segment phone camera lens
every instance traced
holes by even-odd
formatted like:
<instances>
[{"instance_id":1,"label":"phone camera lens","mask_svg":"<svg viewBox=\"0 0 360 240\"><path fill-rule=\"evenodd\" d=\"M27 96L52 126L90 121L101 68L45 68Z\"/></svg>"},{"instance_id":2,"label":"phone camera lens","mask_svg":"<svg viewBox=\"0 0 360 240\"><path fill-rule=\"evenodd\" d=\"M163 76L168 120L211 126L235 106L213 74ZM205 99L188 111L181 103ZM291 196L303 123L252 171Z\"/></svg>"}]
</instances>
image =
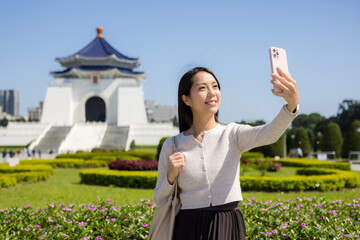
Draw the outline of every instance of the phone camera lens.
<instances>
[{"instance_id":1,"label":"phone camera lens","mask_svg":"<svg viewBox=\"0 0 360 240\"><path fill-rule=\"evenodd\" d=\"M276 58L276 54L273 54L273 57Z\"/></svg>"}]
</instances>

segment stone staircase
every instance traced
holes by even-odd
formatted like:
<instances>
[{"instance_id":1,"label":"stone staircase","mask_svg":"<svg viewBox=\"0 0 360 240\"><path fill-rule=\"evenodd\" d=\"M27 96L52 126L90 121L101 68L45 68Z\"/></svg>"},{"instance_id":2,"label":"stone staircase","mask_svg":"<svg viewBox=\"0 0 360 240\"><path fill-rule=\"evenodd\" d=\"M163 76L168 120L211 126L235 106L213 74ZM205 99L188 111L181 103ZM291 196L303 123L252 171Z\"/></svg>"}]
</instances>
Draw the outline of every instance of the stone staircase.
<instances>
[{"instance_id":1,"label":"stone staircase","mask_svg":"<svg viewBox=\"0 0 360 240\"><path fill-rule=\"evenodd\" d=\"M110 149L114 148L121 149L125 149L129 132L129 127L128 127L108 126L103 139L102 140L100 147L103 148Z\"/></svg>"},{"instance_id":2,"label":"stone staircase","mask_svg":"<svg viewBox=\"0 0 360 240\"><path fill-rule=\"evenodd\" d=\"M47 153L51 150L53 150L57 151L59 148L63 140L64 140L71 129L71 126L53 126L46 132L45 136L41 138L40 143L33 147L36 150L41 148L42 152Z\"/></svg>"},{"instance_id":3,"label":"stone staircase","mask_svg":"<svg viewBox=\"0 0 360 240\"><path fill-rule=\"evenodd\" d=\"M78 123L73 126L60 146L58 152L61 153L65 153L69 152L72 153L78 150L82 150L86 152L90 151L94 148L100 146L106 130L108 125L105 123Z\"/></svg>"}]
</instances>

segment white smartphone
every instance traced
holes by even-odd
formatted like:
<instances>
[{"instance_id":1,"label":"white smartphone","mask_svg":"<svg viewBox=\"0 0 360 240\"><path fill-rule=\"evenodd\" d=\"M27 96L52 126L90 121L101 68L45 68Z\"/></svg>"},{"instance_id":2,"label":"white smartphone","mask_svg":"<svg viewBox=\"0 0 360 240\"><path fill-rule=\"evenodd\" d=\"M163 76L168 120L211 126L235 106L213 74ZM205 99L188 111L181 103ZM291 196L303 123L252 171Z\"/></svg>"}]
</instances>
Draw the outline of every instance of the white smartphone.
<instances>
[{"instance_id":1,"label":"white smartphone","mask_svg":"<svg viewBox=\"0 0 360 240\"><path fill-rule=\"evenodd\" d=\"M270 62L271 68L271 72L276 74L279 75L276 69L278 66L284 72L288 74L289 73L287 59L286 53L285 49L276 47L270 47L269 50ZM282 92L281 91L278 87L274 86L274 91L278 92Z\"/></svg>"}]
</instances>

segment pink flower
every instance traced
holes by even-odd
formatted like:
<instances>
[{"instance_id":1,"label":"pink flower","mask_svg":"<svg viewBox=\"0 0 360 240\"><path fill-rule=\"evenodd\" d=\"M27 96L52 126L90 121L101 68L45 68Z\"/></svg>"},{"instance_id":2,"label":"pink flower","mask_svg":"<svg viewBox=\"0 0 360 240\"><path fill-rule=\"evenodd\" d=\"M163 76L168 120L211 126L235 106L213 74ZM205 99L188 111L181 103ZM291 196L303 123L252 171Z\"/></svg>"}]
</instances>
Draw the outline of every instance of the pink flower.
<instances>
[{"instance_id":1,"label":"pink flower","mask_svg":"<svg viewBox=\"0 0 360 240\"><path fill-rule=\"evenodd\" d=\"M149 225L145 223L144 225L143 223L143 227L147 227Z\"/></svg>"},{"instance_id":2,"label":"pink flower","mask_svg":"<svg viewBox=\"0 0 360 240\"><path fill-rule=\"evenodd\" d=\"M304 227L305 225L305 223L300 223L302 224L300 225Z\"/></svg>"},{"instance_id":3,"label":"pink flower","mask_svg":"<svg viewBox=\"0 0 360 240\"><path fill-rule=\"evenodd\" d=\"M27 205L24 206L25 209L30 207Z\"/></svg>"},{"instance_id":4,"label":"pink flower","mask_svg":"<svg viewBox=\"0 0 360 240\"><path fill-rule=\"evenodd\" d=\"M128 231L124 231L124 233L130 233Z\"/></svg>"},{"instance_id":5,"label":"pink flower","mask_svg":"<svg viewBox=\"0 0 360 240\"><path fill-rule=\"evenodd\" d=\"M26 228L23 230L27 231L30 231L30 228Z\"/></svg>"},{"instance_id":6,"label":"pink flower","mask_svg":"<svg viewBox=\"0 0 360 240\"><path fill-rule=\"evenodd\" d=\"M115 218L111 218L111 221L116 221L116 219Z\"/></svg>"},{"instance_id":7,"label":"pink flower","mask_svg":"<svg viewBox=\"0 0 360 240\"><path fill-rule=\"evenodd\" d=\"M273 230L273 233L277 233L277 230Z\"/></svg>"},{"instance_id":8,"label":"pink flower","mask_svg":"<svg viewBox=\"0 0 360 240\"><path fill-rule=\"evenodd\" d=\"M101 240L102 239L101 236L97 236L96 239L100 239Z\"/></svg>"}]
</instances>

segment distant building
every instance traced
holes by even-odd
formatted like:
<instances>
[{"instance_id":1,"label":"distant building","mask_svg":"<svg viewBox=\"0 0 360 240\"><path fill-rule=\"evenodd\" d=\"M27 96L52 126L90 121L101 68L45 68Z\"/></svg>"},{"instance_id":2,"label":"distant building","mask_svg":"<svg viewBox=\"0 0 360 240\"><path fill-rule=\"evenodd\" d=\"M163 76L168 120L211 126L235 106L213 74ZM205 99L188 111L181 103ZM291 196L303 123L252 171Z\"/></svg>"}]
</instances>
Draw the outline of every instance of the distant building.
<instances>
[{"instance_id":1,"label":"distant building","mask_svg":"<svg viewBox=\"0 0 360 240\"><path fill-rule=\"evenodd\" d=\"M43 102L40 102L38 107L34 108L28 108L28 119L34 120L38 120L38 122L41 118L42 111L43 107Z\"/></svg>"},{"instance_id":2,"label":"distant building","mask_svg":"<svg viewBox=\"0 0 360 240\"><path fill-rule=\"evenodd\" d=\"M0 90L0 105L2 108L2 112L6 113L12 116L18 116L19 114L19 92L15 90Z\"/></svg>"},{"instance_id":3,"label":"distant building","mask_svg":"<svg viewBox=\"0 0 360 240\"><path fill-rule=\"evenodd\" d=\"M147 116L149 122L172 122L175 116L176 117L177 115L177 106L175 105L158 105L153 101L145 101L146 110Z\"/></svg>"},{"instance_id":4,"label":"distant building","mask_svg":"<svg viewBox=\"0 0 360 240\"><path fill-rule=\"evenodd\" d=\"M0 146L24 146L30 144L29 149L41 149L44 153L49 151L58 153L75 152L79 150L90 151L96 147L111 149L115 148L128 150L132 141L135 141L136 145L157 145L163 136L172 136L178 134L178 128L174 127L172 122L160 123L152 123L148 121L144 101L143 82L146 73L136 70L140 65L139 59L126 56L119 52L106 41L103 36L103 29L99 26L96 38L79 51L69 56L55 59L66 69L50 72L56 80L49 83L46 93L43 108L40 104L39 109L30 109L28 117L37 118L41 117L39 122L28 122L24 123L10 122L6 128L0 129ZM171 114L167 113L167 117L155 117L159 120L171 119ZM154 113L158 116L158 110L155 106Z\"/></svg>"}]
</instances>

